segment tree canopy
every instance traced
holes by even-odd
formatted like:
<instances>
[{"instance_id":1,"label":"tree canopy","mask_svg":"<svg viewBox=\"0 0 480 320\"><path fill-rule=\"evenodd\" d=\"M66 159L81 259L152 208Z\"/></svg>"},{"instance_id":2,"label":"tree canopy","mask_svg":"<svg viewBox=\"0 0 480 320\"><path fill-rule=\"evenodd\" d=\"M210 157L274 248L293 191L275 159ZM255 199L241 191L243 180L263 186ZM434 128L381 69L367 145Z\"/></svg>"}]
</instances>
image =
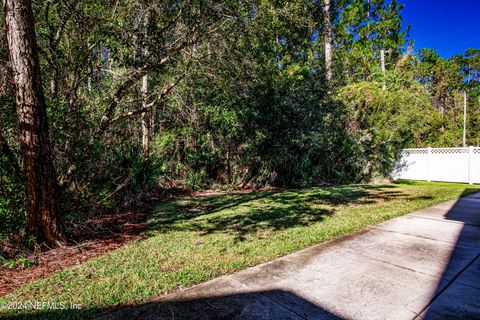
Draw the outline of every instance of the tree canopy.
<instances>
[{"instance_id":1,"label":"tree canopy","mask_svg":"<svg viewBox=\"0 0 480 320\"><path fill-rule=\"evenodd\" d=\"M58 191L58 215L67 227L89 216L140 204L162 190L174 188L258 188L268 186L306 186L360 182L387 177L402 148L432 146L456 147L462 145L463 91L468 95L467 145L479 145L480 138L480 49L471 49L449 59L442 58L434 49L420 48L416 51L408 33L409 28L402 25L402 6L396 0L330 0L328 6L321 0L241 1L193 0L179 1L126 0L122 1L55 0L31 2L35 37L48 130L53 180ZM22 128L18 113L18 82L13 81L15 66L9 56L14 47L3 36L0 41L0 169L0 238L31 243L40 240L35 232L25 232L27 212L31 209L27 156L22 146ZM381 49L385 52L385 74L381 67ZM5 0L2 5L5 12L10 10ZM8 29L2 19L2 30Z\"/></svg>"}]
</instances>

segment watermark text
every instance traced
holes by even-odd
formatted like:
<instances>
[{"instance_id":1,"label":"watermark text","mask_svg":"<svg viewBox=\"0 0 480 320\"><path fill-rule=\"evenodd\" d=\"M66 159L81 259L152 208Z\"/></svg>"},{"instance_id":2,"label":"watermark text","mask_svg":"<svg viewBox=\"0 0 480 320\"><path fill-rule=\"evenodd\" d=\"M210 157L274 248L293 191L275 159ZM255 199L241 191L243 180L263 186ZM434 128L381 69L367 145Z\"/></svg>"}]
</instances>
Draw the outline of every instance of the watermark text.
<instances>
[{"instance_id":1,"label":"watermark text","mask_svg":"<svg viewBox=\"0 0 480 320\"><path fill-rule=\"evenodd\" d=\"M43 301L9 301L5 302L0 302L0 310L27 310L31 309L38 310L60 310L75 309L77 310L82 309L82 305L78 303L65 302Z\"/></svg>"}]
</instances>

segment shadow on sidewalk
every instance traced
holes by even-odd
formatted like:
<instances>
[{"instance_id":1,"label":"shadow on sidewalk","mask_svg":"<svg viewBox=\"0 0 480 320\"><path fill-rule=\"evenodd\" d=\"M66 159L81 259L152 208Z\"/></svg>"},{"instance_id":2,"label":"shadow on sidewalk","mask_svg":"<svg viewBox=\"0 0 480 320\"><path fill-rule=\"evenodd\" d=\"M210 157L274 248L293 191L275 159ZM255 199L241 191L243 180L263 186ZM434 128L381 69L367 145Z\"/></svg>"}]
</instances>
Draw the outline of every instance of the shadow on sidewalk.
<instances>
[{"instance_id":1,"label":"shadow on sidewalk","mask_svg":"<svg viewBox=\"0 0 480 320\"><path fill-rule=\"evenodd\" d=\"M459 198L443 217L436 217L442 218L453 223L459 223L463 224L459 232L449 259L430 303L418 318L427 320L456 319L480 319L480 193L472 195L466 195L464 191L465 197Z\"/></svg>"},{"instance_id":2,"label":"shadow on sidewalk","mask_svg":"<svg viewBox=\"0 0 480 320\"><path fill-rule=\"evenodd\" d=\"M257 291L227 295L214 295L206 294L205 296L192 298L184 297L148 302L143 304L128 306L123 306L116 310L55 310L45 311L27 316L28 319L76 319L93 314L105 313L96 320L129 320L133 319L164 320L216 320L239 319L286 319L324 319L335 320L343 318L323 309L291 292L280 290L271 290L269 291ZM297 313L275 302L276 298L287 302L289 307L293 306ZM25 319L25 315L17 317L13 316L6 319Z\"/></svg>"}]
</instances>

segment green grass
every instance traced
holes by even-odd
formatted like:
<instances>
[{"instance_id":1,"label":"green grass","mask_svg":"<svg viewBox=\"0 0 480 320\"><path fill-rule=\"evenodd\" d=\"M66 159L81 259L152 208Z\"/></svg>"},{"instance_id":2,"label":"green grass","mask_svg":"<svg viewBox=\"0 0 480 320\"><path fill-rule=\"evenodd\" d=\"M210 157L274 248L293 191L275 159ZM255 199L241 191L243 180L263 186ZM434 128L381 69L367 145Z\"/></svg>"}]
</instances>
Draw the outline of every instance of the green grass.
<instances>
[{"instance_id":1,"label":"green grass","mask_svg":"<svg viewBox=\"0 0 480 320\"><path fill-rule=\"evenodd\" d=\"M477 187L462 184L403 182L398 184L376 185L356 185L241 194L234 194L193 198L159 203L153 211L149 223L149 228L144 238L79 266L59 272L25 286L11 295L0 299L0 303L10 301L52 301L82 304L83 310L26 312L17 315L7 310L0 310L0 317L34 317L44 319L74 319L94 316L107 308L140 301L240 270L342 235L360 230L369 225L377 223L426 207L467 194L480 191Z\"/></svg>"}]
</instances>

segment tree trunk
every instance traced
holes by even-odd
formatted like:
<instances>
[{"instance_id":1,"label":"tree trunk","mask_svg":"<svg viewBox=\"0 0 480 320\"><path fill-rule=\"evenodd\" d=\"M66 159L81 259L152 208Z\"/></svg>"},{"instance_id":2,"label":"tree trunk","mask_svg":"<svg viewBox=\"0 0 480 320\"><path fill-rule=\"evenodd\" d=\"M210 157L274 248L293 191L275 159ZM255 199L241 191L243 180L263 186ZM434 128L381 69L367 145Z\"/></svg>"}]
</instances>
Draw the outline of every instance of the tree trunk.
<instances>
[{"instance_id":1,"label":"tree trunk","mask_svg":"<svg viewBox=\"0 0 480 320\"><path fill-rule=\"evenodd\" d=\"M326 74L327 86L330 91L331 88L331 83L333 75L332 64L332 30L330 16L330 0L324 0L324 37L325 45L324 43L325 49L325 66Z\"/></svg>"},{"instance_id":2,"label":"tree trunk","mask_svg":"<svg viewBox=\"0 0 480 320\"><path fill-rule=\"evenodd\" d=\"M142 137L142 141L143 159L148 162L149 154L149 139L150 117L150 111L142 112L141 119ZM148 93L148 75L142 76L142 85L141 89L142 99L142 108L147 108L147 101L146 101Z\"/></svg>"},{"instance_id":3,"label":"tree trunk","mask_svg":"<svg viewBox=\"0 0 480 320\"><path fill-rule=\"evenodd\" d=\"M44 243L51 247L59 245L65 241L65 234L64 229L58 217L58 189L49 140L48 126L45 101L40 74L40 69L36 45L33 15L30 0L3 0L7 40L10 60L13 71L16 90L16 108L20 126L21 142L25 172L25 176L28 201L27 224L27 233L34 236L37 243Z\"/></svg>"},{"instance_id":4,"label":"tree trunk","mask_svg":"<svg viewBox=\"0 0 480 320\"><path fill-rule=\"evenodd\" d=\"M147 111L142 114L141 118L142 138L142 143L143 157L144 161L148 161L149 157L149 141L151 121L151 111ZM148 75L144 75L142 78L142 85L141 89L142 101L142 109L145 109L147 107L148 87ZM144 42L146 42L148 35L148 30L149 12L147 11L144 18L144 29L145 27L144 33L145 37ZM148 49L146 44L144 44L143 52L144 58L148 58Z\"/></svg>"}]
</instances>

